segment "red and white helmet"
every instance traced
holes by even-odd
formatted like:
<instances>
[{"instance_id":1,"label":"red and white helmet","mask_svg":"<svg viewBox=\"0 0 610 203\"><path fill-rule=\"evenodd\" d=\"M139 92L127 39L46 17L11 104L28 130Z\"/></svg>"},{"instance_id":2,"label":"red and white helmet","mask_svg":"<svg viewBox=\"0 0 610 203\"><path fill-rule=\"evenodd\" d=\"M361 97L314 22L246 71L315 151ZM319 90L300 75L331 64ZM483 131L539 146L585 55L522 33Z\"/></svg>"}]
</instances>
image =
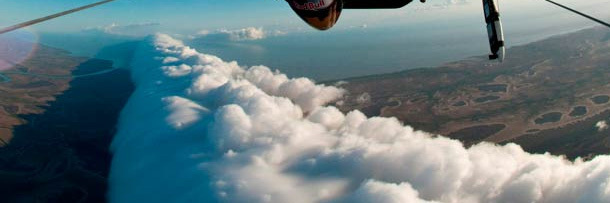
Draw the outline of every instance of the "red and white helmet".
<instances>
[{"instance_id":1,"label":"red and white helmet","mask_svg":"<svg viewBox=\"0 0 610 203\"><path fill-rule=\"evenodd\" d=\"M317 29L322 30L326 30L332 27L336 23L340 16L343 5L342 0L286 0L290 5L292 9L296 12L298 16L311 26Z\"/></svg>"}]
</instances>

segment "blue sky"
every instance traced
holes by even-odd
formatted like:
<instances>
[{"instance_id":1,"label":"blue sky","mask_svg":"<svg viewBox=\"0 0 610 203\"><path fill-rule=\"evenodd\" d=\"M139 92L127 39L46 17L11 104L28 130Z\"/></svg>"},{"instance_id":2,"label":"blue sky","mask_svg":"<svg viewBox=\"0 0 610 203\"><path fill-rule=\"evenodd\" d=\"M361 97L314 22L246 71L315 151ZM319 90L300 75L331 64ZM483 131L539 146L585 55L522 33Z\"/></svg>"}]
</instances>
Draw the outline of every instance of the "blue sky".
<instances>
[{"instance_id":1,"label":"blue sky","mask_svg":"<svg viewBox=\"0 0 610 203\"><path fill-rule=\"evenodd\" d=\"M88 26L93 27L107 25L113 23L126 24L150 22L159 23L171 30L187 30L202 27L210 28L231 27L239 27L249 25L266 26L278 22L286 21L285 17L291 12L283 1L273 0L166 0L119 0L96 8L61 18L35 27L36 29L53 31L62 30L77 30ZM98 0L55 0L51 1L45 0L0 0L0 13L2 13L0 24L6 25L50 14L58 11L65 10L97 1Z\"/></svg>"}]
</instances>

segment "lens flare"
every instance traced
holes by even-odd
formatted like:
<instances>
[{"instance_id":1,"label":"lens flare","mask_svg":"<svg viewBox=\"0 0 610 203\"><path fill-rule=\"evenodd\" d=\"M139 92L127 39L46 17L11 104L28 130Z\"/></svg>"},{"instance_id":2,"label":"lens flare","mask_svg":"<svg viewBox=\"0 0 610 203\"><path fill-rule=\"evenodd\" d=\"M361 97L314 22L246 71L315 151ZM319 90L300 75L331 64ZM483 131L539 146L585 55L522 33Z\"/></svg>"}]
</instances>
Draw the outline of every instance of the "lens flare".
<instances>
[{"instance_id":1,"label":"lens flare","mask_svg":"<svg viewBox=\"0 0 610 203\"><path fill-rule=\"evenodd\" d=\"M16 64L18 64L26 60L36 51L38 45L39 36L33 32L26 29L8 33L0 36L0 71L8 70L14 68Z\"/></svg>"}]
</instances>

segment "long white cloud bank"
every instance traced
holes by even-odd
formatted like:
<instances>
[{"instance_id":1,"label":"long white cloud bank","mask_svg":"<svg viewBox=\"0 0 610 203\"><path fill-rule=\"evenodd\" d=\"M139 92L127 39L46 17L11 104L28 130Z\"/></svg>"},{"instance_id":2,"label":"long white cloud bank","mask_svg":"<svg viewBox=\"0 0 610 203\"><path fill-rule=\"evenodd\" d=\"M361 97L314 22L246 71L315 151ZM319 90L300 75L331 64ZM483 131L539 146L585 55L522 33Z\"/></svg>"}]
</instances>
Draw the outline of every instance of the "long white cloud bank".
<instances>
[{"instance_id":1,"label":"long white cloud bank","mask_svg":"<svg viewBox=\"0 0 610 203\"><path fill-rule=\"evenodd\" d=\"M134 58L132 74L137 87L121 115L118 132L112 145L114 156L111 172L109 198L114 202L401 202L610 202L610 156L599 156L590 161L571 162L557 156L528 154L516 145L497 146L485 143L466 149L460 142L414 130L393 118L367 118L357 110L345 115L332 106L324 106L329 102L341 98L343 91L334 87L318 85L305 78L291 79L260 65L246 69L233 62L226 62L214 56L199 53L166 35L156 35L140 47Z\"/></svg>"}]
</instances>

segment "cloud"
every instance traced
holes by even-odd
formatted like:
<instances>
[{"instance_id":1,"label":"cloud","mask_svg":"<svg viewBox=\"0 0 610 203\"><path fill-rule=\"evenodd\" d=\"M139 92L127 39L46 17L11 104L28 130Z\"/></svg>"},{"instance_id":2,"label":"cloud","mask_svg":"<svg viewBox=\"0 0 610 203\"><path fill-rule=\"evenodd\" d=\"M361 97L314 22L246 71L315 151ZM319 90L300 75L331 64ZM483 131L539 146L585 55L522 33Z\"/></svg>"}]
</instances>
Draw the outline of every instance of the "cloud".
<instances>
[{"instance_id":1,"label":"cloud","mask_svg":"<svg viewBox=\"0 0 610 203\"><path fill-rule=\"evenodd\" d=\"M237 29L235 30L221 29L214 31L204 30L200 31L195 35L190 38L209 38L217 40L243 41L248 41L259 40L264 39L269 36L276 36L285 35L286 33L282 31L277 30L271 31L267 31L261 27L256 28L254 27L246 27L248 28Z\"/></svg>"},{"instance_id":2,"label":"cloud","mask_svg":"<svg viewBox=\"0 0 610 203\"><path fill-rule=\"evenodd\" d=\"M471 0L443 0L439 1L431 1L427 3L432 3L432 6L437 7L446 7L454 5L465 5L470 3L474 1Z\"/></svg>"},{"instance_id":3,"label":"cloud","mask_svg":"<svg viewBox=\"0 0 610 203\"><path fill-rule=\"evenodd\" d=\"M306 78L291 79L280 73L263 66L245 68L214 56L203 54L166 35L157 35L140 46L132 63L132 76L137 88L122 112L117 132L111 147L114 155L110 177L110 202L334 202L606 202L610 197L610 156L598 156L589 161L577 160L573 162L548 154L529 154L513 143L502 146L485 143L466 148L458 141L416 130L402 124L395 118L368 118L358 110L345 114L327 103L340 99L344 91L336 87L319 85Z\"/></svg>"},{"instance_id":4,"label":"cloud","mask_svg":"<svg viewBox=\"0 0 610 203\"><path fill-rule=\"evenodd\" d=\"M606 121L600 121L595 124L597 125L595 125L598 130L599 131L603 131L607 129L608 129L609 126L608 125Z\"/></svg>"},{"instance_id":5,"label":"cloud","mask_svg":"<svg viewBox=\"0 0 610 203\"><path fill-rule=\"evenodd\" d=\"M356 28L360 29L364 29L368 28L368 24L363 24L361 25L356 26L356 25L349 26L350 29L356 29Z\"/></svg>"},{"instance_id":6,"label":"cloud","mask_svg":"<svg viewBox=\"0 0 610 203\"><path fill-rule=\"evenodd\" d=\"M237 30L228 30L224 29L218 31L221 33L228 35L230 39L235 41L252 40L257 40L265 38L265 33L263 29L264 28L260 28L248 27L249 28L245 28Z\"/></svg>"},{"instance_id":7,"label":"cloud","mask_svg":"<svg viewBox=\"0 0 610 203\"><path fill-rule=\"evenodd\" d=\"M472 2L472 0L441 0L443 1L438 1L435 3L448 4L464 4Z\"/></svg>"},{"instance_id":8,"label":"cloud","mask_svg":"<svg viewBox=\"0 0 610 203\"><path fill-rule=\"evenodd\" d=\"M88 28L83 31L88 32L101 32L107 34L119 35L130 36L144 36L154 34L157 30L161 24L159 23L138 23L134 24L122 25L115 23L109 25L96 27L92 28Z\"/></svg>"},{"instance_id":9,"label":"cloud","mask_svg":"<svg viewBox=\"0 0 610 203\"><path fill-rule=\"evenodd\" d=\"M342 80L341 81L335 82L333 85L338 87L341 86L349 84L349 82Z\"/></svg>"},{"instance_id":10,"label":"cloud","mask_svg":"<svg viewBox=\"0 0 610 203\"><path fill-rule=\"evenodd\" d=\"M423 4L419 4L416 7L415 11L425 11L442 9L446 9L452 7L464 5L468 5L474 2L471 0L444 0L436 1L430 0Z\"/></svg>"},{"instance_id":11,"label":"cloud","mask_svg":"<svg viewBox=\"0 0 610 203\"><path fill-rule=\"evenodd\" d=\"M389 183L385 183L373 180L368 180L361 185L352 195L343 200L343 202L360 203L382 202L389 203L429 202L434 202L432 201L427 201L420 199L418 193L410 184L406 183L395 184Z\"/></svg>"},{"instance_id":12,"label":"cloud","mask_svg":"<svg viewBox=\"0 0 610 203\"><path fill-rule=\"evenodd\" d=\"M356 102L359 104L364 104L372 102L371 101L371 97L369 93L365 92L363 93L357 97Z\"/></svg>"}]
</instances>

